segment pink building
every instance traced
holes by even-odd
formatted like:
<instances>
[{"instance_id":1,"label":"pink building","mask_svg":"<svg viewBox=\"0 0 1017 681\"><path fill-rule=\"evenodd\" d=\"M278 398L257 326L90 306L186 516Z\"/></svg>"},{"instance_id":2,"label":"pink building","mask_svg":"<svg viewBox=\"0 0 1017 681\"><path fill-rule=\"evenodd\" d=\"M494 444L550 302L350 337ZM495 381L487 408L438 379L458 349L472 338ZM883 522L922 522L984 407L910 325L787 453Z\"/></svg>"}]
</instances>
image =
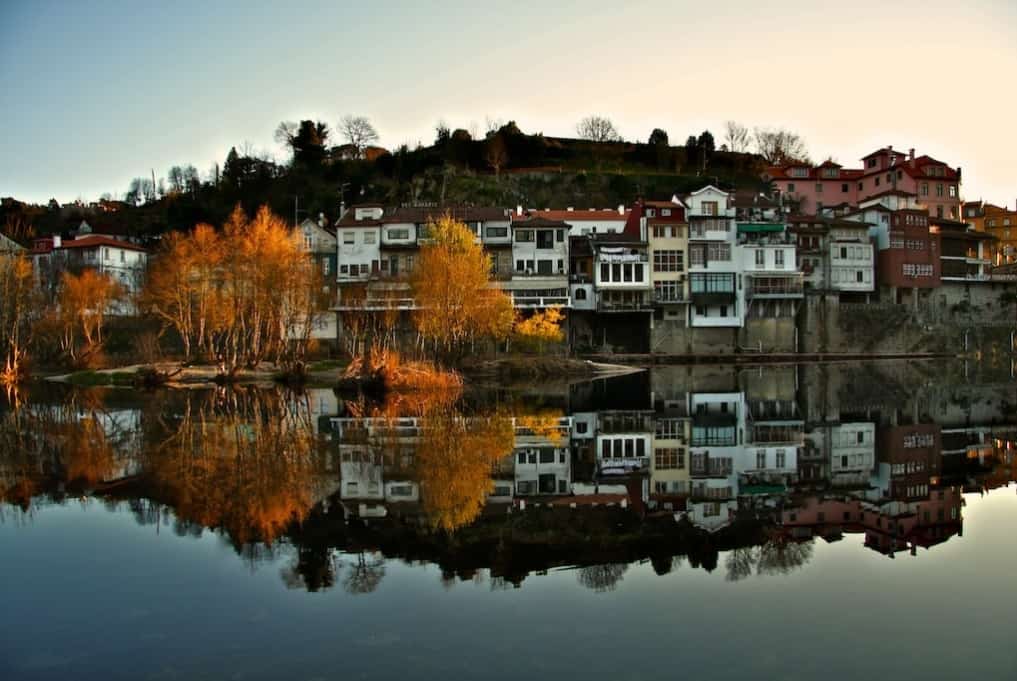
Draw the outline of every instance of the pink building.
<instances>
[{"instance_id":1,"label":"pink building","mask_svg":"<svg viewBox=\"0 0 1017 681\"><path fill-rule=\"evenodd\" d=\"M961 170L925 155L916 158L914 148L905 153L888 146L880 149L864 157L862 169L847 169L829 160L817 166L798 164L769 167L763 177L773 183L774 188L791 201L798 203L798 213L817 214L823 209L845 204L856 206L859 202L893 189L917 195L920 206L928 210L928 214L933 217L960 219L962 203L960 197Z\"/></svg>"}]
</instances>

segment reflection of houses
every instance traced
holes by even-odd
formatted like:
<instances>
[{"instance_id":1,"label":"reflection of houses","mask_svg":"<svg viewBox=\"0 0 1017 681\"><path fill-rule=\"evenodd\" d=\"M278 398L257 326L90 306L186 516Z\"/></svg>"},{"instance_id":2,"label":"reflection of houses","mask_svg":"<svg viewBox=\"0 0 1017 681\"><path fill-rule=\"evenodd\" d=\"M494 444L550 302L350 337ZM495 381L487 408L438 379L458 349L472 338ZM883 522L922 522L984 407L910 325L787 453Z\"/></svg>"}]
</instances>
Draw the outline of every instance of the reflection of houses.
<instances>
[{"instance_id":1,"label":"reflection of houses","mask_svg":"<svg viewBox=\"0 0 1017 681\"><path fill-rule=\"evenodd\" d=\"M572 422L567 418L560 418L552 425L532 424L524 420L516 420L514 453L515 459L514 475L516 496L553 495L570 493L571 477L571 460L569 442Z\"/></svg>"},{"instance_id":2,"label":"reflection of houses","mask_svg":"<svg viewBox=\"0 0 1017 681\"><path fill-rule=\"evenodd\" d=\"M653 435L653 421L652 412L634 411L608 411L598 413L596 441L596 450L600 475L619 475L649 469Z\"/></svg>"}]
</instances>

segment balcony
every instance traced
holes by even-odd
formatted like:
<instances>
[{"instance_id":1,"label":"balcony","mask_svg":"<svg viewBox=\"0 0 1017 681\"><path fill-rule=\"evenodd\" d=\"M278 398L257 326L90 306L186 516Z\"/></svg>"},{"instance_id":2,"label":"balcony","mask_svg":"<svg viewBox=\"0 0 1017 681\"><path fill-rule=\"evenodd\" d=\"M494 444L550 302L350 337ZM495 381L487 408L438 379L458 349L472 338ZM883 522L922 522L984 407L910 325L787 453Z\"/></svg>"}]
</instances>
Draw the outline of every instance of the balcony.
<instances>
[{"instance_id":1,"label":"balcony","mask_svg":"<svg viewBox=\"0 0 1017 681\"><path fill-rule=\"evenodd\" d=\"M571 307L571 297L568 295L530 295L526 292L521 292L517 293L509 292L512 301L513 307L520 309L540 309L552 307L561 307L566 308Z\"/></svg>"},{"instance_id":2,"label":"balcony","mask_svg":"<svg viewBox=\"0 0 1017 681\"><path fill-rule=\"evenodd\" d=\"M366 312L375 311L398 310L411 310L416 309L415 299L408 297L403 297L399 298L393 297L388 297L370 298L342 300L332 309L339 311L361 311Z\"/></svg>"},{"instance_id":3,"label":"balcony","mask_svg":"<svg viewBox=\"0 0 1017 681\"><path fill-rule=\"evenodd\" d=\"M764 299L800 298L804 296L803 282L800 275L780 276L766 277L752 276L748 277L748 285L746 289L746 298L751 299L755 298Z\"/></svg>"},{"instance_id":4,"label":"balcony","mask_svg":"<svg viewBox=\"0 0 1017 681\"><path fill-rule=\"evenodd\" d=\"M662 305L673 304L684 304L688 302L683 292L678 292L677 294L654 292L653 299L654 304Z\"/></svg>"}]
</instances>

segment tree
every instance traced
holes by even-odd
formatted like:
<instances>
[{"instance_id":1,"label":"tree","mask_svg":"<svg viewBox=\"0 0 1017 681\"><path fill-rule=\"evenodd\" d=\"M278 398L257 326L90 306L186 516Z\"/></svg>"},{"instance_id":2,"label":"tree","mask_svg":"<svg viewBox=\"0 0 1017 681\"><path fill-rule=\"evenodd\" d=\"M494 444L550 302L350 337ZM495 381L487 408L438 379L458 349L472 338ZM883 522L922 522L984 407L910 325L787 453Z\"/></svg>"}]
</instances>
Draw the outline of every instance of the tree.
<instances>
[{"instance_id":1,"label":"tree","mask_svg":"<svg viewBox=\"0 0 1017 681\"><path fill-rule=\"evenodd\" d=\"M580 567L577 573L577 581L585 587L599 593L614 591L628 569L628 565L623 563L613 563Z\"/></svg>"},{"instance_id":2,"label":"tree","mask_svg":"<svg viewBox=\"0 0 1017 681\"><path fill-rule=\"evenodd\" d=\"M698 138L691 134L687 139L685 144L686 162L691 164L697 162L699 155L699 147Z\"/></svg>"},{"instance_id":3,"label":"tree","mask_svg":"<svg viewBox=\"0 0 1017 681\"><path fill-rule=\"evenodd\" d=\"M64 271L61 277L58 318L61 333L60 342L61 349L73 361L84 359L100 349L103 342L103 328L110 309L123 293L123 289L108 276L93 269L86 269L79 274Z\"/></svg>"},{"instance_id":4,"label":"tree","mask_svg":"<svg viewBox=\"0 0 1017 681\"><path fill-rule=\"evenodd\" d=\"M732 120L725 122L725 132L724 139L729 151L737 153L743 153L748 151L752 136L748 128Z\"/></svg>"},{"instance_id":5,"label":"tree","mask_svg":"<svg viewBox=\"0 0 1017 681\"><path fill-rule=\"evenodd\" d=\"M500 170L508 162L508 155L506 145L503 137L499 132L489 136L485 144L485 159L495 172L496 178L500 176Z\"/></svg>"},{"instance_id":6,"label":"tree","mask_svg":"<svg viewBox=\"0 0 1017 681\"><path fill-rule=\"evenodd\" d=\"M697 140L697 145L707 157L713 154L715 147L715 141L713 135L707 130L702 132Z\"/></svg>"},{"instance_id":7,"label":"tree","mask_svg":"<svg viewBox=\"0 0 1017 681\"><path fill-rule=\"evenodd\" d=\"M769 165L785 165L791 163L809 163L809 158L805 142L798 134L785 129L755 128L754 135L757 152Z\"/></svg>"},{"instance_id":8,"label":"tree","mask_svg":"<svg viewBox=\"0 0 1017 681\"><path fill-rule=\"evenodd\" d=\"M232 376L240 368L268 359L287 368L299 364L304 355L319 302L317 294L320 280L310 255L304 250L298 234L264 205L251 220L238 205L220 232L208 225L198 225L190 235L170 235L164 240L163 253L152 264L142 301L145 310L179 333L189 357L195 352L215 358L223 375Z\"/></svg>"},{"instance_id":9,"label":"tree","mask_svg":"<svg viewBox=\"0 0 1017 681\"><path fill-rule=\"evenodd\" d=\"M538 352L542 352L546 343L560 343L564 341L565 335L561 327L565 317L559 308L553 307L538 312L523 320L518 321L515 326L515 336L524 343L536 345Z\"/></svg>"},{"instance_id":10,"label":"tree","mask_svg":"<svg viewBox=\"0 0 1017 681\"><path fill-rule=\"evenodd\" d=\"M444 120L439 120L436 124L435 129L436 133L435 146L444 146L450 139L451 135L451 131L450 129Z\"/></svg>"},{"instance_id":11,"label":"tree","mask_svg":"<svg viewBox=\"0 0 1017 681\"><path fill-rule=\"evenodd\" d=\"M431 343L436 351L451 355L478 339L502 340L509 335L514 317L511 301L503 291L489 286L490 260L473 233L463 224L446 215L426 227L431 241L422 247L416 267L409 277L417 308L413 321L422 339Z\"/></svg>"},{"instance_id":12,"label":"tree","mask_svg":"<svg viewBox=\"0 0 1017 681\"><path fill-rule=\"evenodd\" d=\"M35 287L31 261L24 256L0 252L0 350L3 354L3 367L0 373L0 385L11 386L18 382L23 376L23 364L26 359L32 331L41 309L37 288Z\"/></svg>"},{"instance_id":13,"label":"tree","mask_svg":"<svg viewBox=\"0 0 1017 681\"><path fill-rule=\"evenodd\" d=\"M659 128L655 128L651 133L651 134L647 143L654 146L661 145L667 146L669 143L667 132Z\"/></svg>"},{"instance_id":14,"label":"tree","mask_svg":"<svg viewBox=\"0 0 1017 681\"><path fill-rule=\"evenodd\" d=\"M582 119L577 126L577 130L578 136L582 139L595 142L619 142L623 140L611 120L605 117L597 116L589 116Z\"/></svg>"},{"instance_id":15,"label":"tree","mask_svg":"<svg viewBox=\"0 0 1017 681\"><path fill-rule=\"evenodd\" d=\"M363 157L366 147L378 140L378 134L368 118L361 116L346 115L339 121L339 129L348 143L355 147L357 151L358 157Z\"/></svg>"},{"instance_id":16,"label":"tree","mask_svg":"<svg viewBox=\"0 0 1017 681\"><path fill-rule=\"evenodd\" d=\"M275 136L277 142L287 145L292 150L293 162L309 166L318 165L323 161L327 144L330 136L330 131L326 123L309 120L302 120L299 125L292 122L283 122L278 126Z\"/></svg>"}]
</instances>

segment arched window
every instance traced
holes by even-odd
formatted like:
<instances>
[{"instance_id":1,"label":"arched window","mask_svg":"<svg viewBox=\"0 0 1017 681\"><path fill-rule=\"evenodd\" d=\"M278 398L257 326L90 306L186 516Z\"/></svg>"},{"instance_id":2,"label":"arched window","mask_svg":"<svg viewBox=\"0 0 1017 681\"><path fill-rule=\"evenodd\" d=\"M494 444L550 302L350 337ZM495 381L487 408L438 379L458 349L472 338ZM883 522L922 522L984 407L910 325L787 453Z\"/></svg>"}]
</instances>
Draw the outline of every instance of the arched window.
<instances>
[{"instance_id":1,"label":"arched window","mask_svg":"<svg viewBox=\"0 0 1017 681\"><path fill-rule=\"evenodd\" d=\"M575 295L576 300L587 300L587 293L584 288L580 288L576 290Z\"/></svg>"}]
</instances>

